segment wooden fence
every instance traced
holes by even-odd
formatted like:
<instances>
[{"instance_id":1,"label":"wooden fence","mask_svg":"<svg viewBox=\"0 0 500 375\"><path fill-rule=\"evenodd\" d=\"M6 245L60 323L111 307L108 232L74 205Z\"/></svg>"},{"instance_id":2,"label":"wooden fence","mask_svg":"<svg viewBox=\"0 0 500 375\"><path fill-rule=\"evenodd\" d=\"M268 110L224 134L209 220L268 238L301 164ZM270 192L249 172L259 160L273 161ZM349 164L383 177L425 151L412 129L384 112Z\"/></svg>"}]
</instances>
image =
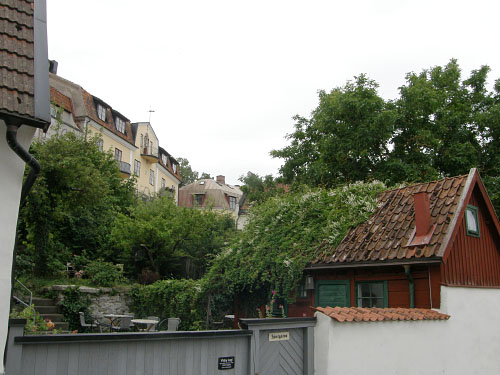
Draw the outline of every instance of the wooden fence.
<instances>
[{"instance_id":1,"label":"wooden fence","mask_svg":"<svg viewBox=\"0 0 500 375\"><path fill-rule=\"evenodd\" d=\"M88 334L38 335L23 336L24 320L11 320L7 352L6 375L126 375L130 374L195 375L247 375L272 373L273 375L288 374L301 374L312 375L314 318L292 318L288 319L250 319L241 321L247 329L239 330L116 333Z\"/></svg>"}]
</instances>

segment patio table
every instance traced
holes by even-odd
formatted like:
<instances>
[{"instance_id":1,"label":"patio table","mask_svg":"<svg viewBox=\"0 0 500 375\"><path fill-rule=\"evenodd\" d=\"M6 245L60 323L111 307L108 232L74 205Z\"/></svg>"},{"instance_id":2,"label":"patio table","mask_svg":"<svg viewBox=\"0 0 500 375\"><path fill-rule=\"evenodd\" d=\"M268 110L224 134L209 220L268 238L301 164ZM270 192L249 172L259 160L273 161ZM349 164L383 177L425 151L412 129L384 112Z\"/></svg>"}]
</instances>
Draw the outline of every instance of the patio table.
<instances>
[{"instance_id":1,"label":"patio table","mask_svg":"<svg viewBox=\"0 0 500 375\"><path fill-rule=\"evenodd\" d=\"M119 323L120 319L126 317L133 317L133 315L131 314L107 314L102 316L106 318L110 321L110 329L111 331L111 327L116 327Z\"/></svg>"},{"instance_id":2,"label":"patio table","mask_svg":"<svg viewBox=\"0 0 500 375\"><path fill-rule=\"evenodd\" d=\"M136 325L139 330L142 331L149 331L159 323L159 321L158 320L146 319L133 319L131 322L135 325ZM145 325L145 329L144 327Z\"/></svg>"}]
</instances>

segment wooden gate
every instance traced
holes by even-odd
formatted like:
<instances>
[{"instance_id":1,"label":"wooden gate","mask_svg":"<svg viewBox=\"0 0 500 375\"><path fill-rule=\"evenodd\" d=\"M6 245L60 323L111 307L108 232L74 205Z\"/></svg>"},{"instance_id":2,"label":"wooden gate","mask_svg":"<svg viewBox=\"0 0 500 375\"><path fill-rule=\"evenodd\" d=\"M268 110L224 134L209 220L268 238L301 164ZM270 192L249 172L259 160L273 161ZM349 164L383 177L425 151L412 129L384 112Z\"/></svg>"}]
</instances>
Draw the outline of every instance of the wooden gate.
<instances>
[{"instance_id":1,"label":"wooden gate","mask_svg":"<svg viewBox=\"0 0 500 375\"><path fill-rule=\"evenodd\" d=\"M243 319L242 324L254 333L251 340L250 369L250 374L269 375L313 375L314 337L314 332L315 318L291 318L281 319L272 318L268 319Z\"/></svg>"}]
</instances>

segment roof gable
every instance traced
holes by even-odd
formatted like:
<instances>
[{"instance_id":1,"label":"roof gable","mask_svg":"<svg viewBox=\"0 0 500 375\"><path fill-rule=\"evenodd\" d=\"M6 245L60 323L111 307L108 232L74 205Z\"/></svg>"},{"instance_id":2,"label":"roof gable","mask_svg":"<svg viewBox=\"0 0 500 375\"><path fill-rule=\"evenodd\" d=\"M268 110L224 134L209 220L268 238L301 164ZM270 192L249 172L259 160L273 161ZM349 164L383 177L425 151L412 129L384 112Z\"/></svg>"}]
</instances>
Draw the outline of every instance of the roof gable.
<instances>
[{"instance_id":1,"label":"roof gable","mask_svg":"<svg viewBox=\"0 0 500 375\"><path fill-rule=\"evenodd\" d=\"M334 248L325 244L319 250L319 255L311 264L311 268L356 265L362 263L372 263L377 264L399 262L425 262L445 260L451 244L457 232L457 225L463 217L466 204L476 184L480 189L497 230L500 234L500 227L491 203L476 169L471 169L469 175L453 177L427 183L422 183L397 189L385 191L378 196L379 207L373 215L365 222L350 230L338 246ZM435 229L427 244L416 246L408 246L415 228L414 202L413 195L420 192L426 192L430 199L431 227L435 225Z\"/></svg>"}]
</instances>

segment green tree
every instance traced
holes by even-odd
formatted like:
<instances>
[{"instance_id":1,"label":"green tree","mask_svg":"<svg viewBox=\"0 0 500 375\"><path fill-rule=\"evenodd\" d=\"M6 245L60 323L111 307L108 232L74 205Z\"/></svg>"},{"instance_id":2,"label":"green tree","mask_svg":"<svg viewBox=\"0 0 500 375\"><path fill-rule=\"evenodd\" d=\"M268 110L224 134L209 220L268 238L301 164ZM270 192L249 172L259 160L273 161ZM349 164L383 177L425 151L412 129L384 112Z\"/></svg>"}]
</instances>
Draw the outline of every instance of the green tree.
<instances>
[{"instance_id":1,"label":"green tree","mask_svg":"<svg viewBox=\"0 0 500 375\"><path fill-rule=\"evenodd\" d=\"M286 136L292 143L281 150L272 150L271 156L285 159L280 171L286 182L296 182L320 186L328 186L366 179L377 174L389 152L387 146L392 134L395 117L393 105L384 101L377 93L377 83L363 75L356 77L354 82L348 82L345 86L333 89L330 93L319 91L319 106L313 111L310 119L295 116L295 132Z\"/></svg>"},{"instance_id":2,"label":"green tree","mask_svg":"<svg viewBox=\"0 0 500 375\"><path fill-rule=\"evenodd\" d=\"M176 159L179 163L179 169L182 180L182 186L184 186L194 182L200 179L208 179L212 178L208 173L204 172L200 173L193 170L189 163L189 161L185 158L180 157Z\"/></svg>"},{"instance_id":3,"label":"green tree","mask_svg":"<svg viewBox=\"0 0 500 375\"><path fill-rule=\"evenodd\" d=\"M135 279L144 270L150 270L156 273L161 277L180 277L197 278L203 274L211 256L218 252L232 232L235 223L229 216L213 211L178 207L173 200L167 197L159 197L149 200L141 201L131 210L130 215L119 214L111 229L112 243L117 255L125 265L125 271Z\"/></svg>"},{"instance_id":4,"label":"green tree","mask_svg":"<svg viewBox=\"0 0 500 375\"><path fill-rule=\"evenodd\" d=\"M33 257L35 265L35 274L46 275L61 269L66 262L70 260L73 254L80 254L84 249L93 257L101 256L106 258L110 255L107 251L108 233L115 216L119 212L127 212L134 199L134 180L121 180L116 162L110 153L99 152L95 139L86 141L70 133L62 136L54 136L44 142L37 142L32 145L31 152L41 165L41 173L34 186L21 213L21 219L24 225L25 245L24 251Z\"/></svg>"},{"instance_id":5,"label":"green tree","mask_svg":"<svg viewBox=\"0 0 500 375\"><path fill-rule=\"evenodd\" d=\"M400 97L396 102L398 115L393 138L394 149L390 156L387 170L391 172L388 176L393 182L406 181L426 181L435 179L442 175L457 175L467 173L470 167L481 167L481 148L478 118L488 104L488 94L485 87L488 67L473 71L469 79L462 81L460 69L456 60L452 60L444 67L437 66L417 74L409 73L406 77L406 84L400 88Z\"/></svg>"},{"instance_id":6,"label":"green tree","mask_svg":"<svg viewBox=\"0 0 500 375\"><path fill-rule=\"evenodd\" d=\"M272 175L267 175L263 177L259 176L259 175L249 171L246 175L242 175L239 179L244 185L241 186L241 190L247 195L247 200L251 202L261 203L270 197L274 196L274 195L283 193L284 191L283 185L278 183L278 181L274 179Z\"/></svg>"}]
</instances>

